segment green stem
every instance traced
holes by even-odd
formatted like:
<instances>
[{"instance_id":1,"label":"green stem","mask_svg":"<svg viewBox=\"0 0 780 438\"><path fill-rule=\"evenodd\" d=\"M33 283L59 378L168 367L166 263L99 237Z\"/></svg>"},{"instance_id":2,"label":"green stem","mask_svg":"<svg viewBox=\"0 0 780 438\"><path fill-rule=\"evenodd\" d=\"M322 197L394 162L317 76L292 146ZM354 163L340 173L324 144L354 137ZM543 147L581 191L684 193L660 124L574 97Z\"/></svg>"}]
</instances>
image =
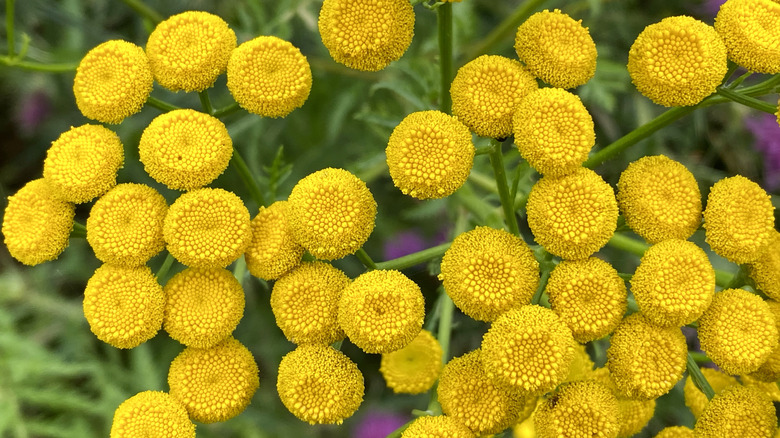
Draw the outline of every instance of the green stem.
<instances>
[{"instance_id":1,"label":"green stem","mask_svg":"<svg viewBox=\"0 0 780 438\"><path fill-rule=\"evenodd\" d=\"M771 104L767 102L748 96L742 94L728 88L719 87L717 90L717 94L727 98L733 101L752 108L771 114L775 114L777 111L777 106Z\"/></svg>"},{"instance_id":2,"label":"green stem","mask_svg":"<svg viewBox=\"0 0 780 438\"><path fill-rule=\"evenodd\" d=\"M632 238L620 233L614 233L608 244L613 247L641 257L650 246L649 244Z\"/></svg>"},{"instance_id":3,"label":"green stem","mask_svg":"<svg viewBox=\"0 0 780 438\"><path fill-rule=\"evenodd\" d=\"M233 270L233 274L234 276L240 284L243 284L243 280L246 274L248 268L246 262L245 258L240 257L235 263Z\"/></svg>"},{"instance_id":4,"label":"green stem","mask_svg":"<svg viewBox=\"0 0 780 438\"><path fill-rule=\"evenodd\" d=\"M227 106L216 110L215 109L212 115L218 118L226 116L240 110L240 105L236 102L235 102Z\"/></svg>"},{"instance_id":5,"label":"green stem","mask_svg":"<svg viewBox=\"0 0 780 438\"><path fill-rule=\"evenodd\" d=\"M405 269L436 258L442 256L450 246L452 243L446 243L388 261L376 263L374 268L376 269L391 270L389 269L400 270Z\"/></svg>"},{"instance_id":6,"label":"green stem","mask_svg":"<svg viewBox=\"0 0 780 438\"><path fill-rule=\"evenodd\" d=\"M687 358L687 367L689 374L692 379L694 383L705 395L710 401L715 395L714 391L702 373L699 367L696 362L692 356L689 351Z\"/></svg>"},{"instance_id":7,"label":"green stem","mask_svg":"<svg viewBox=\"0 0 780 438\"><path fill-rule=\"evenodd\" d=\"M486 147L481 147L475 148L475 155L482 155L489 154L493 151L494 147L492 146L484 146Z\"/></svg>"},{"instance_id":8,"label":"green stem","mask_svg":"<svg viewBox=\"0 0 780 438\"><path fill-rule=\"evenodd\" d=\"M173 264L175 258L169 253L168 253L163 263L156 274L156 278L159 280L165 277L168 272Z\"/></svg>"},{"instance_id":9,"label":"green stem","mask_svg":"<svg viewBox=\"0 0 780 438\"><path fill-rule=\"evenodd\" d=\"M449 361L450 348L451 330L452 326L454 307L453 302L442 286L441 291L441 298L442 302L440 318L438 327L437 338L442 349L442 359L445 364Z\"/></svg>"},{"instance_id":10,"label":"green stem","mask_svg":"<svg viewBox=\"0 0 780 438\"><path fill-rule=\"evenodd\" d=\"M241 156L238 150L234 146L233 151L233 155L231 161L238 172L240 177L248 189L254 201L260 206L265 206L264 198L258 184L244 160Z\"/></svg>"},{"instance_id":11,"label":"green stem","mask_svg":"<svg viewBox=\"0 0 780 438\"><path fill-rule=\"evenodd\" d=\"M516 31L517 27L545 2L545 0L527 0L509 16L497 26L494 29L490 34L467 52L466 60L469 61L483 54L490 52L494 46L506 39L508 35Z\"/></svg>"},{"instance_id":12,"label":"green stem","mask_svg":"<svg viewBox=\"0 0 780 438\"><path fill-rule=\"evenodd\" d=\"M207 90L203 90L198 93L202 106L205 112L210 115L214 115L214 109L211 103Z\"/></svg>"},{"instance_id":13,"label":"green stem","mask_svg":"<svg viewBox=\"0 0 780 438\"><path fill-rule=\"evenodd\" d=\"M163 20L162 15L157 12L153 9L139 0L122 0L124 3L136 12L156 25Z\"/></svg>"},{"instance_id":14,"label":"green stem","mask_svg":"<svg viewBox=\"0 0 780 438\"><path fill-rule=\"evenodd\" d=\"M438 36L440 63L440 110L445 113L450 114L452 103L449 91L450 86L453 76L453 53L452 30L453 26L452 19L452 3L446 3L441 5L437 8Z\"/></svg>"},{"instance_id":15,"label":"green stem","mask_svg":"<svg viewBox=\"0 0 780 438\"><path fill-rule=\"evenodd\" d=\"M64 63L48 64L29 61L22 61L6 56L2 56L0 59L0 63L10 67L20 68L28 70L43 72L58 73L73 71L77 70L78 64L76 63Z\"/></svg>"},{"instance_id":16,"label":"green stem","mask_svg":"<svg viewBox=\"0 0 780 438\"><path fill-rule=\"evenodd\" d=\"M371 258L362 247L355 252L356 256L361 262L368 270L377 270L377 265Z\"/></svg>"},{"instance_id":17,"label":"green stem","mask_svg":"<svg viewBox=\"0 0 780 438\"><path fill-rule=\"evenodd\" d=\"M86 238L87 231L86 226L82 224L74 221L72 231L71 229L70 237L73 238Z\"/></svg>"},{"instance_id":18,"label":"green stem","mask_svg":"<svg viewBox=\"0 0 780 438\"><path fill-rule=\"evenodd\" d=\"M6 34L8 46L8 57L12 59L15 55L14 26L14 12L15 0L6 0Z\"/></svg>"},{"instance_id":19,"label":"green stem","mask_svg":"<svg viewBox=\"0 0 780 438\"><path fill-rule=\"evenodd\" d=\"M503 159L502 144L495 139L491 139L493 150L490 155L490 160L494 171L494 175L505 217L509 230L513 234L519 236L519 229L514 208L514 201L510 196L509 188L508 187Z\"/></svg>"},{"instance_id":20,"label":"green stem","mask_svg":"<svg viewBox=\"0 0 780 438\"><path fill-rule=\"evenodd\" d=\"M748 71L736 79L726 87L733 89L740 85L746 79L754 73L749 71Z\"/></svg>"},{"instance_id":21,"label":"green stem","mask_svg":"<svg viewBox=\"0 0 780 438\"><path fill-rule=\"evenodd\" d=\"M167 112L179 109L182 109L177 106L161 100L154 97L150 95L147 100L146 104L147 104L164 112Z\"/></svg>"},{"instance_id":22,"label":"green stem","mask_svg":"<svg viewBox=\"0 0 780 438\"><path fill-rule=\"evenodd\" d=\"M539 305L542 296L547 284L550 275L551 269L542 269L542 271L539 283L531 302L531 304L535 305Z\"/></svg>"}]
</instances>

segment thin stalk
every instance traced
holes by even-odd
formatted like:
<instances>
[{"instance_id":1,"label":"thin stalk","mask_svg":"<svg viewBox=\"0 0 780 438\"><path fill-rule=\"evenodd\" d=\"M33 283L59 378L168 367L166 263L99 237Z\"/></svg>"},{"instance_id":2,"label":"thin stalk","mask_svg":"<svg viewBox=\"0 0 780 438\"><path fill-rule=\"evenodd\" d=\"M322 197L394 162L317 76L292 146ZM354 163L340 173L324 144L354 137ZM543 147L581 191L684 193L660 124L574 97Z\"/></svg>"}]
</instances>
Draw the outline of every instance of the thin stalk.
<instances>
[{"instance_id":1,"label":"thin stalk","mask_svg":"<svg viewBox=\"0 0 780 438\"><path fill-rule=\"evenodd\" d=\"M510 232L515 235L519 236L519 229L515 213L513 199L511 198L507 182L503 159L503 154L500 142L494 139L490 139L493 146L493 150L490 155L490 160L494 171L494 175L505 217L506 222Z\"/></svg>"},{"instance_id":2,"label":"thin stalk","mask_svg":"<svg viewBox=\"0 0 780 438\"><path fill-rule=\"evenodd\" d=\"M156 275L156 277L158 280L165 277L166 273L167 274L171 267L174 261L174 257L169 253L168 253L163 263L159 269Z\"/></svg>"},{"instance_id":3,"label":"thin stalk","mask_svg":"<svg viewBox=\"0 0 780 438\"><path fill-rule=\"evenodd\" d=\"M0 58L0 63L10 67L20 68L22 69L41 72L58 73L73 71L77 70L78 64L76 63L59 63L49 64L30 61L21 61L10 57L4 56Z\"/></svg>"},{"instance_id":4,"label":"thin stalk","mask_svg":"<svg viewBox=\"0 0 780 438\"><path fill-rule=\"evenodd\" d=\"M240 110L240 105L236 102L235 102L227 106L216 110L215 109L212 115L213 116L218 118L226 116Z\"/></svg>"},{"instance_id":5,"label":"thin stalk","mask_svg":"<svg viewBox=\"0 0 780 438\"><path fill-rule=\"evenodd\" d=\"M87 231L86 227L82 224L74 221L73 227L71 231L70 236L72 238L85 238L86 236Z\"/></svg>"},{"instance_id":6,"label":"thin stalk","mask_svg":"<svg viewBox=\"0 0 780 438\"><path fill-rule=\"evenodd\" d=\"M442 287L440 289L442 304L437 336L437 340L438 340L442 349L442 359L445 363L449 360L451 332L454 308L454 304L451 298L446 293Z\"/></svg>"},{"instance_id":7,"label":"thin stalk","mask_svg":"<svg viewBox=\"0 0 780 438\"><path fill-rule=\"evenodd\" d=\"M614 233L608 244L613 247L641 257L650 246L649 244L643 242L620 233Z\"/></svg>"},{"instance_id":8,"label":"thin stalk","mask_svg":"<svg viewBox=\"0 0 780 438\"><path fill-rule=\"evenodd\" d=\"M150 95L147 100L147 104L164 112L167 112L179 109L182 109L177 106L161 100L154 97Z\"/></svg>"},{"instance_id":9,"label":"thin stalk","mask_svg":"<svg viewBox=\"0 0 780 438\"><path fill-rule=\"evenodd\" d=\"M145 18L151 21L152 23L157 24L163 20L163 16L150 7L139 0L122 0L126 5Z\"/></svg>"},{"instance_id":10,"label":"thin stalk","mask_svg":"<svg viewBox=\"0 0 780 438\"><path fill-rule=\"evenodd\" d=\"M356 256L363 264L368 270L373 270L377 269L377 265L366 252L362 247L355 252Z\"/></svg>"},{"instance_id":11,"label":"thin stalk","mask_svg":"<svg viewBox=\"0 0 780 438\"><path fill-rule=\"evenodd\" d=\"M487 53L497 44L505 39L510 34L537 9L546 1L544 0L527 0L503 21L486 37L476 45L469 50L466 55L466 61L469 61L483 54Z\"/></svg>"},{"instance_id":12,"label":"thin stalk","mask_svg":"<svg viewBox=\"0 0 780 438\"><path fill-rule=\"evenodd\" d=\"M437 8L438 36L440 63L440 110L445 113L450 114L452 103L449 91L453 73L453 54L452 29L453 25L452 20L452 3L444 3Z\"/></svg>"},{"instance_id":13,"label":"thin stalk","mask_svg":"<svg viewBox=\"0 0 780 438\"><path fill-rule=\"evenodd\" d=\"M543 293L546 287L550 275L551 269L543 269L542 272L539 284L532 299L531 304L535 305L539 305Z\"/></svg>"},{"instance_id":14,"label":"thin stalk","mask_svg":"<svg viewBox=\"0 0 780 438\"><path fill-rule=\"evenodd\" d=\"M717 90L717 94L727 98L733 101L752 108L771 114L775 114L777 111L777 106L771 104L753 97L747 96L728 88L719 87Z\"/></svg>"},{"instance_id":15,"label":"thin stalk","mask_svg":"<svg viewBox=\"0 0 780 438\"><path fill-rule=\"evenodd\" d=\"M690 376L696 386L707 396L708 400L711 400L715 395L714 391L702 373L699 367L689 351L687 358L687 368Z\"/></svg>"},{"instance_id":16,"label":"thin stalk","mask_svg":"<svg viewBox=\"0 0 780 438\"><path fill-rule=\"evenodd\" d=\"M486 147L481 147L475 148L475 155L482 155L489 154L494 150L493 146L484 146Z\"/></svg>"},{"instance_id":17,"label":"thin stalk","mask_svg":"<svg viewBox=\"0 0 780 438\"><path fill-rule=\"evenodd\" d=\"M12 59L15 55L14 24L14 12L15 0L6 0L6 35L8 46L8 57Z\"/></svg>"},{"instance_id":18,"label":"thin stalk","mask_svg":"<svg viewBox=\"0 0 780 438\"><path fill-rule=\"evenodd\" d=\"M210 115L214 115L214 109L211 103L207 90L203 90L198 93L202 106L205 112Z\"/></svg>"},{"instance_id":19,"label":"thin stalk","mask_svg":"<svg viewBox=\"0 0 780 438\"><path fill-rule=\"evenodd\" d=\"M261 191L259 185L253 176L249 168L237 149L234 147L231 161L238 172L239 176L247 187L254 201L260 206L264 206L266 205Z\"/></svg>"},{"instance_id":20,"label":"thin stalk","mask_svg":"<svg viewBox=\"0 0 780 438\"><path fill-rule=\"evenodd\" d=\"M446 243L388 261L376 263L375 269L391 270L389 269L400 270L405 269L416 265L420 263L426 262L436 258L442 256L450 246L452 243Z\"/></svg>"},{"instance_id":21,"label":"thin stalk","mask_svg":"<svg viewBox=\"0 0 780 438\"><path fill-rule=\"evenodd\" d=\"M754 73L749 71L748 71L733 81L732 83L728 84L728 88L733 89L737 87L739 85L750 76Z\"/></svg>"}]
</instances>

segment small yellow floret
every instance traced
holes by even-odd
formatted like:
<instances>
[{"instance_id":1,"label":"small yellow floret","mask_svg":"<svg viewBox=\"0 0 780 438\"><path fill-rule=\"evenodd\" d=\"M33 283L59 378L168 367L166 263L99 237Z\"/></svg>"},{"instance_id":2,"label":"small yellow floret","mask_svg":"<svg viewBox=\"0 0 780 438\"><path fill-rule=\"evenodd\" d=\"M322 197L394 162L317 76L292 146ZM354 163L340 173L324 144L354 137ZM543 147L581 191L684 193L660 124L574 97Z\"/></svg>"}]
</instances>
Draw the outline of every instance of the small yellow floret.
<instances>
[{"instance_id":1,"label":"small yellow floret","mask_svg":"<svg viewBox=\"0 0 780 438\"><path fill-rule=\"evenodd\" d=\"M697 421L694 428L695 438L772 438L777 428L777 419L774 406L768 398L755 389L739 386L734 386L724 390L713 398Z\"/></svg>"},{"instance_id":2,"label":"small yellow floret","mask_svg":"<svg viewBox=\"0 0 780 438\"><path fill-rule=\"evenodd\" d=\"M700 417L702 413L709 403L709 399L695 384L690 374L685 383L683 390L685 403L688 407L695 418ZM710 385L716 395L720 393L726 388L735 385L740 385L736 378L716 369L708 368L701 368L701 371L706 380Z\"/></svg>"},{"instance_id":3,"label":"small yellow floret","mask_svg":"<svg viewBox=\"0 0 780 438\"><path fill-rule=\"evenodd\" d=\"M474 433L460 421L450 416L439 415L437 416L426 416L420 417L410 424L402 434L400 438L475 438Z\"/></svg>"},{"instance_id":4,"label":"small yellow floret","mask_svg":"<svg viewBox=\"0 0 780 438\"><path fill-rule=\"evenodd\" d=\"M401 349L382 355L380 371L388 386L396 393L419 394L427 391L431 388L438 378L443 365L442 360L442 349L437 339L427 330L421 330L417 337Z\"/></svg>"},{"instance_id":5,"label":"small yellow floret","mask_svg":"<svg viewBox=\"0 0 780 438\"><path fill-rule=\"evenodd\" d=\"M777 1L763 0L730 0L722 4L715 20L715 29L722 38L728 51L728 57L737 64L751 71L772 74L780 73L780 40L778 36L780 32L780 5Z\"/></svg>"},{"instance_id":6,"label":"small yellow floret","mask_svg":"<svg viewBox=\"0 0 780 438\"><path fill-rule=\"evenodd\" d=\"M534 414L534 422L535 430L539 438L580 437L593 437L614 438L618 437L620 416L617 399L609 388L594 379L563 384L538 407Z\"/></svg>"},{"instance_id":7,"label":"small yellow floret","mask_svg":"<svg viewBox=\"0 0 780 438\"><path fill-rule=\"evenodd\" d=\"M759 289L774 300L780 300L780 232L773 230L767 243L759 250L758 255L755 261L747 265L749 274Z\"/></svg>"},{"instance_id":8,"label":"small yellow floret","mask_svg":"<svg viewBox=\"0 0 780 438\"><path fill-rule=\"evenodd\" d=\"M769 357L762 364L751 376L765 382L775 382L780 379L780 343L773 351ZM769 300L765 302L769 307L775 319L775 325L780 333L780 302Z\"/></svg>"},{"instance_id":9,"label":"small yellow floret","mask_svg":"<svg viewBox=\"0 0 780 438\"><path fill-rule=\"evenodd\" d=\"M687 427L683 426L669 426L660 431L654 438L694 438L695 436L693 430Z\"/></svg>"},{"instance_id":10,"label":"small yellow floret","mask_svg":"<svg viewBox=\"0 0 780 438\"><path fill-rule=\"evenodd\" d=\"M144 437L167 438L196 438L195 426L189 418L187 411L181 403L167 393L159 391L144 391L133 396L121 403L114 413L110 434L110 438L133 438Z\"/></svg>"},{"instance_id":11,"label":"small yellow floret","mask_svg":"<svg viewBox=\"0 0 780 438\"><path fill-rule=\"evenodd\" d=\"M619 414L618 413L619 430L617 436L621 438L627 437L631 437L638 433L647 425L654 415L656 404L656 399L638 399L628 398L621 394L614 382L607 368L599 368L591 372L588 378L596 380L608 388L617 399Z\"/></svg>"},{"instance_id":12,"label":"small yellow floret","mask_svg":"<svg viewBox=\"0 0 780 438\"><path fill-rule=\"evenodd\" d=\"M252 275L267 281L277 279L299 264L305 250L293 237L288 226L289 214L287 201L276 201L268 207L260 207L258 213L252 220L252 241L246 251L245 256L248 269Z\"/></svg>"}]
</instances>

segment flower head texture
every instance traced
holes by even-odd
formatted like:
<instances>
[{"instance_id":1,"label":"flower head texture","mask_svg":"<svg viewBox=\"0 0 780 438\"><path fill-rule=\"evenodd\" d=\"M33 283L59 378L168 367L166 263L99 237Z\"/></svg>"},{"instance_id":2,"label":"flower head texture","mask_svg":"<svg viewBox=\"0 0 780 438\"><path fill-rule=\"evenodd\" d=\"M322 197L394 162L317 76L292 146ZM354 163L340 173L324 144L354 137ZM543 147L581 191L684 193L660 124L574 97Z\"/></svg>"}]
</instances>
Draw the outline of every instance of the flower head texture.
<instances>
[{"instance_id":1,"label":"flower head texture","mask_svg":"<svg viewBox=\"0 0 780 438\"><path fill-rule=\"evenodd\" d=\"M780 4L774 1L766 0L729 0L722 5L715 20L715 29L722 38L728 51L728 57L737 64L751 71L771 74L780 73L780 43L777 36L780 32Z\"/></svg>"},{"instance_id":2,"label":"flower head texture","mask_svg":"<svg viewBox=\"0 0 780 438\"><path fill-rule=\"evenodd\" d=\"M544 246L547 251L564 259L576 260L587 258L604 246L612 236L617 226L618 208L613 189L600 176L590 169L580 168L573 173L559 178L545 176L534 185L529 195L526 209L529 226L535 237L536 242Z\"/></svg>"},{"instance_id":3,"label":"flower head texture","mask_svg":"<svg viewBox=\"0 0 780 438\"><path fill-rule=\"evenodd\" d=\"M755 261L747 265L749 274L759 289L774 300L780 300L780 232L773 230L770 234L768 242L759 250L758 255Z\"/></svg>"},{"instance_id":4,"label":"flower head texture","mask_svg":"<svg viewBox=\"0 0 780 438\"><path fill-rule=\"evenodd\" d=\"M415 339L401 349L382 355L380 371L388 386L396 393L418 394L428 391L438 379L442 366L442 349L437 339L427 330L421 330Z\"/></svg>"},{"instance_id":5,"label":"flower head texture","mask_svg":"<svg viewBox=\"0 0 780 438\"><path fill-rule=\"evenodd\" d=\"M424 315L424 299L419 286L399 271L391 270L373 270L362 274L343 290L338 307L338 322L352 343L367 353L387 353L401 349L418 336L422 326Z\"/></svg>"},{"instance_id":6,"label":"flower head texture","mask_svg":"<svg viewBox=\"0 0 780 438\"><path fill-rule=\"evenodd\" d=\"M388 168L394 183L403 193L418 199L426 199L447 197L461 187L468 177L473 164L474 154L474 147L469 129L457 119L439 111L420 111L408 115L395 128L390 137L386 150Z\"/></svg>"},{"instance_id":7,"label":"flower head texture","mask_svg":"<svg viewBox=\"0 0 780 438\"><path fill-rule=\"evenodd\" d=\"M557 9L552 12L546 10L533 14L517 29L514 47L519 58L534 76L555 87L566 89L573 88L584 84L595 74L597 55L596 47L587 27L582 26L581 20L576 21L566 14Z\"/></svg>"},{"instance_id":8,"label":"flower head texture","mask_svg":"<svg viewBox=\"0 0 780 438\"><path fill-rule=\"evenodd\" d=\"M413 36L415 16L409 0L325 0L319 13L318 26L322 41L333 59L337 62L351 68L366 71L377 71L383 69L392 62L401 58L411 43Z\"/></svg>"},{"instance_id":9,"label":"flower head texture","mask_svg":"<svg viewBox=\"0 0 780 438\"><path fill-rule=\"evenodd\" d=\"M129 398L120 404L114 414L109 438L153 437L158 438L196 438L195 426L190 419L184 406L177 400L167 393L159 391L143 391Z\"/></svg>"},{"instance_id":10,"label":"flower head texture","mask_svg":"<svg viewBox=\"0 0 780 438\"><path fill-rule=\"evenodd\" d=\"M374 228L377 206L373 196L364 182L345 169L327 168L306 176L295 185L288 199L289 227L296 241L317 258L328 260L338 259L354 253L365 243Z\"/></svg>"},{"instance_id":11,"label":"flower head texture","mask_svg":"<svg viewBox=\"0 0 780 438\"><path fill-rule=\"evenodd\" d=\"M288 226L288 217L289 213L287 201L276 201L268 207L261 206L257 214L251 221L252 233L252 240L245 253L245 257L248 269L252 275L267 281L277 279L298 265L305 250L293 237Z\"/></svg>"},{"instance_id":12,"label":"flower head texture","mask_svg":"<svg viewBox=\"0 0 780 438\"><path fill-rule=\"evenodd\" d=\"M694 431L688 427L682 426L669 426L660 431L654 438L694 438Z\"/></svg>"},{"instance_id":13,"label":"flower head texture","mask_svg":"<svg viewBox=\"0 0 780 438\"><path fill-rule=\"evenodd\" d=\"M142 184L126 183L118 185L96 201L90 211L90 215L87 221L87 240L97 258L105 263L127 266L141 266L164 248L163 233L163 222L168 210L168 206L164 197L151 187Z\"/></svg>"},{"instance_id":14,"label":"flower head texture","mask_svg":"<svg viewBox=\"0 0 780 438\"><path fill-rule=\"evenodd\" d=\"M225 71L231 52L236 48L236 36L225 21L216 15L201 11L187 11L168 18L157 25L150 35L146 47L146 52L154 78L162 86L173 91L202 91L212 86L219 75Z\"/></svg>"},{"instance_id":15,"label":"flower head texture","mask_svg":"<svg viewBox=\"0 0 780 438\"><path fill-rule=\"evenodd\" d=\"M163 320L165 301L165 294L149 268L145 266L127 268L105 264L96 270L88 281L84 292L83 311L91 330L100 340L118 348L133 348L155 336L161 327Z\"/></svg>"},{"instance_id":16,"label":"flower head texture","mask_svg":"<svg viewBox=\"0 0 780 438\"><path fill-rule=\"evenodd\" d=\"M753 374L746 374L739 377L744 387L750 387L756 389L768 397L774 402L780 402L780 388L778 386L776 381L768 381L757 379L754 372Z\"/></svg>"},{"instance_id":17,"label":"flower head texture","mask_svg":"<svg viewBox=\"0 0 780 438\"><path fill-rule=\"evenodd\" d=\"M258 367L252 354L247 348L234 338L229 338L214 346L206 349L187 347L171 363L168 374L168 383L170 387L170 394L184 404L192 420L209 423L228 420L243 412L250 402L259 385Z\"/></svg>"},{"instance_id":18,"label":"flower head texture","mask_svg":"<svg viewBox=\"0 0 780 438\"><path fill-rule=\"evenodd\" d=\"M656 399L637 399L625 397L618 389L613 380L607 368L598 368L581 380L593 379L608 388L617 399L618 409L619 430L617 436L621 438L626 437L631 437L640 432L650 421L654 415L656 404Z\"/></svg>"},{"instance_id":19,"label":"flower head texture","mask_svg":"<svg viewBox=\"0 0 780 438\"><path fill-rule=\"evenodd\" d=\"M239 197L232 193L222 189L203 188L183 194L171 205L164 221L163 234L169 252L180 262L190 267L208 268L225 267L234 261L244 253L251 240L251 224L248 211Z\"/></svg>"},{"instance_id":20,"label":"flower head texture","mask_svg":"<svg viewBox=\"0 0 780 438\"><path fill-rule=\"evenodd\" d=\"M293 415L310 424L339 424L354 413L363 401L364 389L364 378L356 364L341 352L327 345L310 344L301 345L283 357L278 369L277 391L282 402Z\"/></svg>"},{"instance_id":21,"label":"flower head texture","mask_svg":"<svg viewBox=\"0 0 780 438\"><path fill-rule=\"evenodd\" d=\"M577 437L592 437L617 438L619 430L619 416L618 401L609 388L594 379L567 383L562 385L537 408L534 414L534 423L536 432L539 438Z\"/></svg>"},{"instance_id":22,"label":"flower head texture","mask_svg":"<svg viewBox=\"0 0 780 438\"><path fill-rule=\"evenodd\" d=\"M683 389L685 403L688 407L695 418L699 418L709 403L709 399L695 384L689 374ZM716 369L710 368L701 368L701 372L714 391L715 395L723 391L725 388L739 384L736 378Z\"/></svg>"},{"instance_id":23,"label":"flower head texture","mask_svg":"<svg viewBox=\"0 0 780 438\"><path fill-rule=\"evenodd\" d=\"M777 419L774 407L770 399L755 389L739 386L734 386L724 390L712 399L696 422L694 429L695 438L741 438L745 437L764 438L772 438L777 428Z\"/></svg>"},{"instance_id":24,"label":"flower head texture","mask_svg":"<svg viewBox=\"0 0 780 438\"><path fill-rule=\"evenodd\" d=\"M441 415L436 416L426 416L420 417L410 424L401 435L401 438L475 438L474 433L465 425L457 419L449 416Z\"/></svg>"},{"instance_id":25,"label":"flower head texture","mask_svg":"<svg viewBox=\"0 0 780 438\"><path fill-rule=\"evenodd\" d=\"M227 86L233 97L240 106L251 113L273 118L284 117L297 108L301 107L308 98L312 84L311 68L305 56L289 42L273 36L259 36L238 46L231 54L227 67Z\"/></svg>"},{"instance_id":26,"label":"flower head texture","mask_svg":"<svg viewBox=\"0 0 780 438\"><path fill-rule=\"evenodd\" d=\"M140 111L152 91L154 81L148 58L143 49L135 44L121 40L112 40L103 43L90 50L80 62L76 72L73 88L77 106L85 117L105 123L117 124L127 117Z\"/></svg>"},{"instance_id":27,"label":"flower head texture","mask_svg":"<svg viewBox=\"0 0 780 438\"><path fill-rule=\"evenodd\" d=\"M208 184L218 177L227 167L233 152L233 143L224 124L219 120L207 114L189 109L178 109L157 116L143 132L139 145L139 156L145 170L152 178L174 190L193 190Z\"/></svg>"},{"instance_id":28,"label":"flower head texture","mask_svg":"<svg viewBox=\"0 0 780 438\"><path fill-rule=\"evenodd\" d=\"M688 239L700 225L702 212L701 195L697 182L691 172L680 163L662 155L643 157L631 163L621 174L617 187L617 199L619 208L628 226L647 241L652 244L668 239Z\"/></svg>"},{"instance_id":29,"label":"flower head texture","mask_svg":"<svg viewBox=\"0 0 780 438\"><path fill-rule=\"evenodd\" d=\"M3 216L2 229L5 244L12 257L26 265L36 265L47 261L56 259L68 245L70 233L73 226L73 220L75 212L75 206L58 198L53 192L48 182L41 178L29 182L12 196L8 197L8 202Z\"/></svg>"},{"instance_id":30,"label":"flower head texture","mask_svg":"<svg viewBox=\"0 0 780 438\"><path fill-rule=\"evenodd\" d=\"M523 240L505 231L481 226L457 236L443 257L440 277L447 293L459 309L472 318L483 321L493 321L501 314L513 308L530 303L539 282L539 266L531 250Z\"/></svg>"},{"instance_id":31,"label":"flower head texture","mask_svg":"<svg viewBox=\"0 0 780 438\"><path fill-rule=\"evenodd\" d=\"M595 365L587 352L584 344L576 343L573 345L574 355L569 367L569 371L565 381L571 381L586 380L592 377Z\"/></svg>"}]
</instances>

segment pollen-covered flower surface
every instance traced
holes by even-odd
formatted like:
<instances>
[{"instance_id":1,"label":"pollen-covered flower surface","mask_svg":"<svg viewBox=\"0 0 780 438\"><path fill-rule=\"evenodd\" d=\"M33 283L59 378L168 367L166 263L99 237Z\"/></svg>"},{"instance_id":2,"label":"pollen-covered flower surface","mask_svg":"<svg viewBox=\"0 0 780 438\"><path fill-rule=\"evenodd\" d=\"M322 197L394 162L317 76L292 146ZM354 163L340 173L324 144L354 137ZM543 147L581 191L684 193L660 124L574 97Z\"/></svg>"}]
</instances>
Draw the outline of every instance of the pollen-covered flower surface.
<instances>
[{"instance_id":1,"label":"pollen-covered flower surface","mask_svg":"<svg viewBox=\"0 0 780 438\"><path fill-rule=\"evenodd\" d=\"M693 435L697 438L771 438L777 428L777 419L774 407L770 399L755 389L739 386L734 386L724 390L712 399L696 422Z\"/></svg>"},{"instance_id":2,"label":"pollen-covered flower surface","mask_svg":"<svg viewBox=\"0 0 780 438\"><path fill-rule=\"evenodd\" d=\"M538 407L534 414L534 422L535 430L539 438L580 437L592 437L617 438L619 430L619 419L618 401L608 387L594 380L586 380L563 384Z\"/></svg>"},{"instance_id":3,"label":"pollen-covered flower surface","mask_svg":"<svg viewBox=\"0 0 780 438\"><path fill-rule=\"evenodd\" d=\"M442 366L442 350L438 341L428 330L421 330L415 339L401 349L382 355L380 371L388 386L396 393L416 394L428 391L438 379Z\"/></svg>"},{"instance_id":4,"label":"pollen-covered flower surface","mask_svg":"<svg viewBox=\"0 0 780 438\"><path fill-rule=\"evenodd\" d=\"M695 418L698 418L707 406L710 400L707 397L695 384L693 380L689 375L686 380L683 390L685 403ZM726 388L735 385L740 385L736 378L716 369L710 368L701 368L701 372L713 390L716 396Z\"/></svg>"},{"instance_id":5,"label":"pollen-covered flower surface","mask_svg":"<svg viewBox=\"0 0 780 438\"><path fill-rule=\"evenodd\" d=\"M474 433L463 423L457 419L449 416L440 415L438 416L426 416L420 417L410 424L401 435L401 438L475 438Z\"/></svg>"},{"instance_id":6,"label":"pollen-covered flower surface","mask_svg":"<svg viewBox=\"0 0 780 438\"><path fill-rule=\"evenodd\" d=\"M142 437L165 438L196 438L195 426L190 419L186 410L182 404L168 393L157 391L143 391L123 401L115 411L110 433L110 438L135 438Z\"/></svg>"},{"instance_id":7,"label":"pollen-covered flower surface","mask_svg":"<svg viewBox=\"0 0 780 438\"><path fill-rule=\"evenodd\" d=\"M774 383L780 378L780 343L772 352L771 354L751 376L762 381ZM780 333L780 303L773 300L765 301L775 319L775 325Z\"/></svg>"},{"instance_id":8,"label":"pollen-covered flower surface","mask_svg":"<svg viewBox=\"0 0 780 438\"><path fill-rule=\"evenodd\" d=\"M777 36L780 32L780 3L768 0L729 0L722 5L715 20L715 29L722 38L728 51L728 57L737 64L751 71L772 74L780 72L780 46Z\"/></svg>"},{"instance_id":9,"label":"pollen-covered flower surface","mask_svg":"<svg viewBox=\"0 0 780 438\"><path fill-rule=\"evenodd\" d=\"M758 255L755 261L747 265L749 275L754 281L757 287L768 296L775 300L780 300L780 232L773 230L770 234L768 242L759 250Z\"/></svg>"},{"instance_id":10,"label":"pollen-covered flower surface","mask_svg":"<svg viewBox=\"0 0 780 438\"><path fill-rule=\"evenodd\" d=\"M695 436L693 430L687 427L683 426L669 426L660 431L654 438L694 438Z\"/></svg>"},{"instance_id":11,"label":"pollen-covered flower surface","mask_svg":"<svg viewBox=\"0 0 780 438\"><path fill-rule=\"evenodd\" d=\"M260 207L258 213L251 221L252 235L252 240L245 253L245 258L248 269L252 275L265 280L273 280L277 279L299 264L305 250L293 237L288 226L288 208L287 201L276 201L268 207Z\"/></svg>"}]
</instances>

